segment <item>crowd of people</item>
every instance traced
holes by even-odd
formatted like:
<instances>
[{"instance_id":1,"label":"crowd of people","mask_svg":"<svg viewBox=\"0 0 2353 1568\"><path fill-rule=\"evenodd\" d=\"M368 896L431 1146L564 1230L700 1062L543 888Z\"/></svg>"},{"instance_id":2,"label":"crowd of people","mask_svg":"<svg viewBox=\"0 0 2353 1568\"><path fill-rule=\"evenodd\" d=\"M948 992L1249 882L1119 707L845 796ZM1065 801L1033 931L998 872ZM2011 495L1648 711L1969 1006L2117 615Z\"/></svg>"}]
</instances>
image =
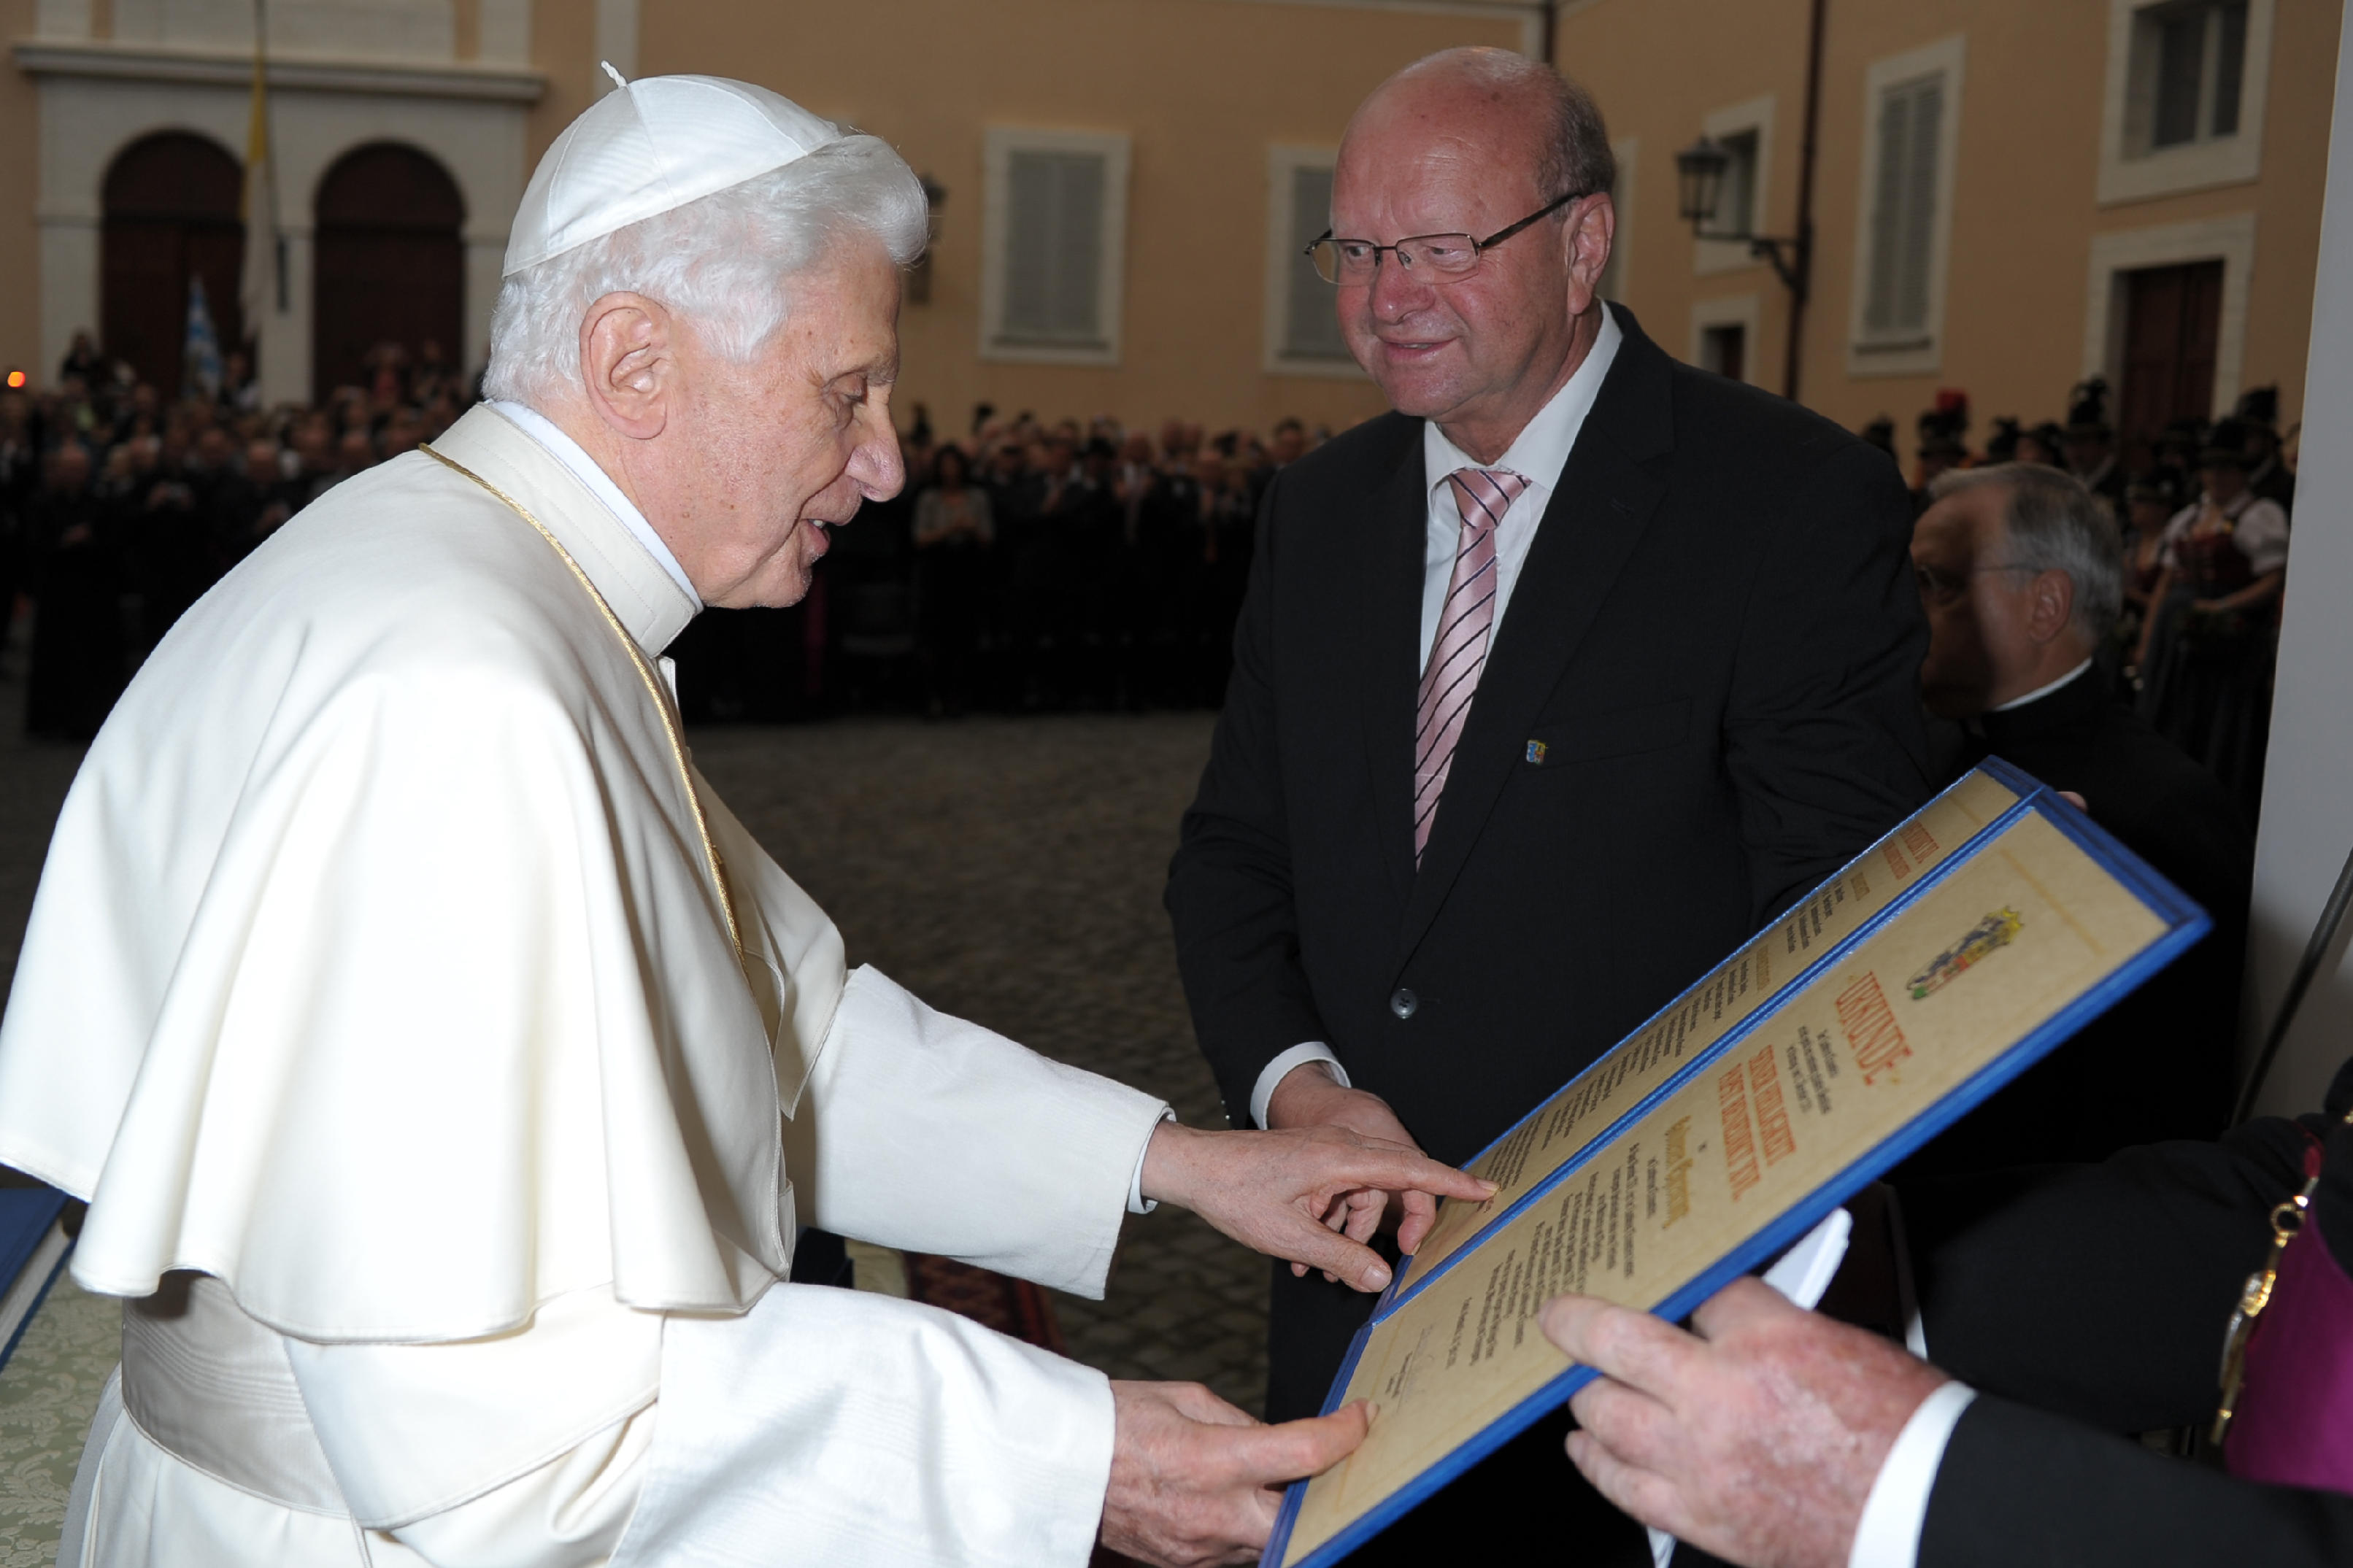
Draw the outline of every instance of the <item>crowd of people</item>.
<instances>
[{"instance_id":1,"label":"crowd of people","mask_svg":"<svg viewBox=\"0 0 2353 1568\"><path fill-rule=\"evenodd\" d=\"M2253 388L2225 419L2176 419L2151 439L2122 443L2107 415L2105 381L2095 377L2074 388L2066 422L1997 418L1982 448L1973 453L1967 440L1970 412L1965 394L1946 391L1919 419L1915 501L1925 511L1940 476L1957 469L2016 462L2070 472L2105 504L2118 529L2125 564L2123 610L2098 655L2124 700L2219 779L2251 825L2258 815L2295 482L2295 432L2279 428L2277 387ZM1867 439L1893 451L1893 422L1883 418L1864 431Z\"/></svg>"},{"instance_id":2,"label":"crowd of people","mask_svg":"<svg viewBox=\"0 0 2353 1568\"><path fill-rule=\"evenodd\" d=\"M1126 429L1112 416L1050 423L1026 412L1005 418L984 404L961 438L943 437L919 405L903 444L907 488L833 534L832 561L808 601L790 608L702 616L677 647L681 705L692 720L785 720L858 703L952 715L967 710L1215 706L1223 689L1261 495L1272 474L1310 447L1306 427L1287 418L1264 436L1169 419L1155 432ZM368 385L341 388L322 407L260 407L237 355L219 396L173 401L79 338L52 390L0 391L0 605L22 593L38 606L29 659L28 728L43 737L89 739L141 660L184 609L292 514L344 479L433 439L475 399L434 346L383 346L368 359Z\"/></svg>"},{"instance_id":3,"label":"crowd of people","mask_svg":"<svg viewBox=\"0 0 2353 1568\"><path fill-rule=\"evenodd\" d=\"M53 388L0 390L0 605L13 609L20 592L37 605L27 670L27 728L37 736L85 740L93 735L140 661L187 606L300 509L350 476L431 439L457 418L470 395L431 342L414 354L388 344L368 356L368 385L341 388L322 407L259 408L242 356L234 356L219 395L173 400L79 336Z\"/></svg>"}]
</instances>

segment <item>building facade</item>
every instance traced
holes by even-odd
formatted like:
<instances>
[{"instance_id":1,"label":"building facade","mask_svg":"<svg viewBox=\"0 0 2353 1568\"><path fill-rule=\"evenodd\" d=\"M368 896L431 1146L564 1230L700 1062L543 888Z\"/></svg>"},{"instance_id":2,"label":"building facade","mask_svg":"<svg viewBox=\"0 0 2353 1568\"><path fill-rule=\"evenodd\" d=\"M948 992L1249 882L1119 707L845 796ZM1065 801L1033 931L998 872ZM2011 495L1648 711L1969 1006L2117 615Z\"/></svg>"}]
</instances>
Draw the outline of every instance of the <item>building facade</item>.
<instances>
[{"instance_id":1,"label":"building facade","mask_svg":"<svg viewBox=\"0 0 2353 1568\"><path fill-rule=\"evenodd\" d=\"M1799 398L1852 428L1889 415L1908 461L1918 415L1947 387L1968 394L1979 442L1994 416L2063 419L2071 384L2099 374L2116 389L2109 411L2128 433L2230 410L2244 389L2278 384L2284 424L2300 417L2341 9L2339 0L1570 0L1557 17L1555 62L1597 91L1620 153L1620 249L1615 288L1656 339L1689 360L1782 391L1792 317L1790 289L1748 246L1700 237L1679 215L1675 152L1708 134L1729 153L1715 227L1793 238L1800 221L1812 17L1821 16L1810 285L1796 353Z\"/></svg>"},{"instance_id":2,"label":"building facade","mask_svg":"<svg viewBox=\"0 0 2353 1568\"><path fill-rule=\"evenodd\" d=\"M53 378L77 331L88 331L168 392L174 389L191 279L200 279L222 342L254 338L265 398L305 402L352 378L374 342L435 342L470 370L481 363L509 220L533 164L557 132L609 85L601 61L628 75L699 71L752 79L892 141L923 175L936 200L934 252L909 284L901 404L925 403L942 428L961 429L976 404L1062 415L1262 426L1287 413L1339 427L1382 406L1337 340L1324 289L1299 253L1324 228L1332 155L1347 115L1366 89L1403 63L1452 44L1541 48L1541 5L1433 0L864 0L855 6L668 0L265 0L274 226L242 214L254 64L255 0L0 0L10 60L0 79L0 363ZM245 321L237 288L247 245L269 233L277 294Z\"/></svg>"}]
</instances>

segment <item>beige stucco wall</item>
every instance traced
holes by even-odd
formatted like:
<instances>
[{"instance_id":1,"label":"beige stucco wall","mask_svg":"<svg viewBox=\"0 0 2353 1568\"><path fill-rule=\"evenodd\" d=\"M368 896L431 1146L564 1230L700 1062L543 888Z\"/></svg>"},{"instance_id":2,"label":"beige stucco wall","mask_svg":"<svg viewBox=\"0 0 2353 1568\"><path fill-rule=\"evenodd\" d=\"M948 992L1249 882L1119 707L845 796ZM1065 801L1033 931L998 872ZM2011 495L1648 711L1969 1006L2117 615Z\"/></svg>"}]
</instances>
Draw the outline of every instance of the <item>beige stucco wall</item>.
<instances>
[{"instance_id":1,"label":"beige stucco wall","mask_svg":"<svg viewBox=\"0 0 2353 1568\"><path fill-rule=\"evenodd\" d=\"M43 381L56 367L39 367L38 233L35 216L39 165L31 153L37 137L37 94L32 79L0 63L0 369L18 365ZM21 37L33 32L36 0L0 0L0 39Z\"/></svg>"},{"instance_id":2,"label":"beige stucco wall","mask_svg":"<svg viewBox=\"0 0 2353 1568\"><path fill-rule=\"evenodd\" d=\"M915 167L948 188L931 303L905 309L901 406L924 400L945 428L960 430L976 399L1051 416L1111 412L1132 423L1179 415L1210 424L1264 426L1285 413L1343 426L1385 406L1368 382L1261 371L1269 145L1334 145L1355 103L1385 75L1423 54L1457 43L1521 46L1521 19L1381 6L1209 0L863 0L854 7L796 1L756 8L706 0L670 0L643 8L638 65L643 72L708 71L747 77L891 140ZM985 363L978 353L984 130L994 125L1126 132L1132 140L1123 363L1114 369ZM578 74L543 59L555 83Z\"/></svg>"},{"instance_id":3,"label":"beige stucco wall","mask_svg":"<svg viewBox=\"0 0 2353 1568\"><path fill-rule=\"evenodd\" d=\"M1968 392L1978 441L1995 416L2060 417L2069 386L2084 374L2089 270L2096 236L2251 213L2256 236L2240 386L2280 383L2284 421L2300 417L2339 16L2339 0L2277 0L2260 177L2213 190L2102 205L2096 198L2110 10L2101 0L1905 0L1829 7L1816 191L1817 245L1800 375L1800 398L1852 428L1888 413L1908 454L1915 417L1942 386ZM1804 98L1807 0L1593 0L1561 19L1555 59L1598 94L1615 138L1635 137L1641 147L1625 298L1657 339L1675 353L1686 353L1695 302L1753 292L1763 305L1747 377L1778 391L1787 322L1786 292L1766 267L1698 276L1688 228L1677 219L1673 152L1694 140L1708 111L1768 92L1777 98L1763 230L1794 232ZM1933 374L1858 376L1847 363L1863 155L1865 71L1872 63L1958 34L1966 37L1941 364Z\"/></svg>"}]
</instances>

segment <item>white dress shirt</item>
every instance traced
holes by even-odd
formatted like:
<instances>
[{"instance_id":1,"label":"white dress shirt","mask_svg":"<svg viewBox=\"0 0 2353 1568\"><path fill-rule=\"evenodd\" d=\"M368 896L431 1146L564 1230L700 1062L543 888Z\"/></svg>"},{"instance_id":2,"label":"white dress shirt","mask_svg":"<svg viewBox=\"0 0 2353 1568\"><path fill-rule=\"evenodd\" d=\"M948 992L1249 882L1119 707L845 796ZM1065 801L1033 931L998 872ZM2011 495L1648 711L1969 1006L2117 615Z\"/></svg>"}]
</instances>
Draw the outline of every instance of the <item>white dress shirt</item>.
<instances>
[{"instance_id":1,"label":"white dress shirt","mask_svg":"<svg viewBox=\"0 0 2353 1568\"><path fill-rule=\"evenodd\" d=\"M1438 630L1460 541L1461 519L1448 477L1461 468L1506 468L1530 481L1496 526L1495 604L1489 645L1502 623L1517 577L1577 439L1622 341L1622 331L1605 305L1599 331L1586 357L1561 389L1535 415L1496 462L1481 465L1454 445L1433 420L1424 422L1423 450L1428 500L1422 603L1419 634L1419 661L1426 664ZM1338 1082L1347 1086L1348 1077L1325 1042L1309 1041L1291 1047L1268 1063L1254 1084L1250 1109L1251 1121L1263 1128L1273 1089L1293 1070L1311 1061L1324 1061Z\"/></svg>"}]
</instances>

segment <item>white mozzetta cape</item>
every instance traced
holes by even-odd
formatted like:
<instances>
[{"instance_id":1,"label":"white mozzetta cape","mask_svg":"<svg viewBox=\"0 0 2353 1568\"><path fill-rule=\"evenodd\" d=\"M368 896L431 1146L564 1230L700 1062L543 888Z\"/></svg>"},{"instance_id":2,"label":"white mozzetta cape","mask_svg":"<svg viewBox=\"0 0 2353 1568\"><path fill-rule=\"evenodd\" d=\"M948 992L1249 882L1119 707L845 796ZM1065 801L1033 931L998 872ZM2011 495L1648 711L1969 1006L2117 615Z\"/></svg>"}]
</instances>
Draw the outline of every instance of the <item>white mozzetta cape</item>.
<instances>
[{"instance_id":1,"label":"white mozzetta cape","mask_svg":"<svg viewBox=\"0 0 2353 1568\"><path fill-rule=\"evenodd\" d=\"M652 658L694 613L687 595L563 462L496 413L476 409L436 447L536 518L562 552L494 493L422 453L355 478L300 515L174 627L94 742L58 823L0 1037L0 1159L91 1201L73 1270L90 1289L142 1299L174 1270L202 1274L193 1310L142 1305L127 1331L123 1390L85 1458L88 1561L210 1562L303 1561L367 1528L380 1562L604 1562L645 1492L629 1561L718 1561L797 1521L812 1562L1015 1562L1083 1557L1108 1465L1110 1403L1101 1377L903 1304L775 1283L786 1268L797 1209L783 1148L789 1131L805 1218L866 1239L966 1258L1068 1289L1099 1295L1137 1160L1163 1106L932 1011L870 970L845 980L840 937L674 751Z\"/></svg>"}]
</instances>

